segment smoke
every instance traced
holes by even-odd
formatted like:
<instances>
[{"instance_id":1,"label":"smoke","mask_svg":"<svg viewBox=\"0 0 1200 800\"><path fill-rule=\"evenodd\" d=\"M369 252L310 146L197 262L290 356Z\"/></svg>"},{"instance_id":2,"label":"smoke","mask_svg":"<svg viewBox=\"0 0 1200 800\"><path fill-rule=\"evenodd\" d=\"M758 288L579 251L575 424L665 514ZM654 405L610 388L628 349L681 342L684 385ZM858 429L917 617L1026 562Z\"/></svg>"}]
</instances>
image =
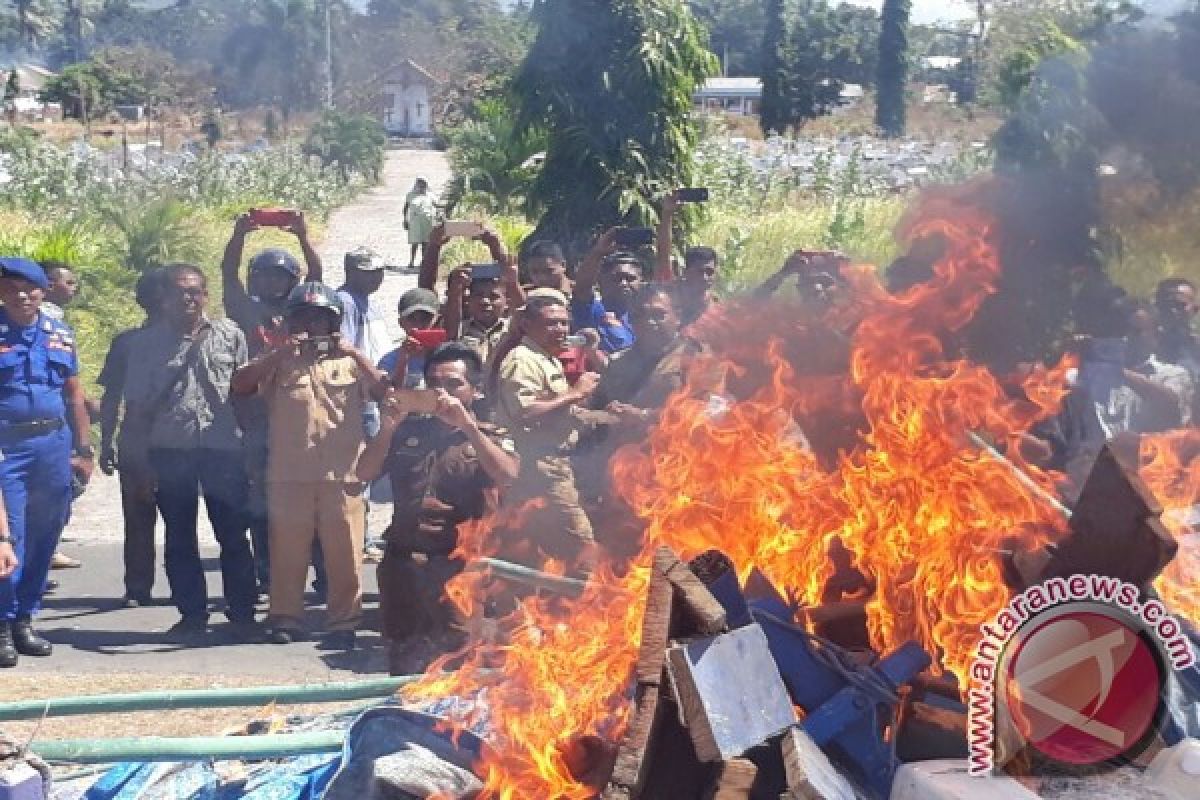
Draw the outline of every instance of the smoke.
<instances>
[{"instance_id":1,"label":"smoke","mask_svg":"<svg viewBox=\"0 0 1200 800\"><path fill-rule=\"evenodd\" d=\"M1141 252L1128 235L1131 227L1181 214L1200 194L1200 150L1195 145L1195 133L1200 127L1200 12L1172 13L1181 3L1156 3L1147 17L1112 24L1089 49L1049 58L1038 67L1032 82L994 139L1000 182L990 187L986 202L997 220L1003 274L995 294L984 304L966 334L971 356L1004 371L1018 362L1057 356L1066 346L1074 325L1075 305L1097 295L1094 289L1112 278L1105 271L1114 265L1131 268L1120 278L1143 292L1166 274L1171 260Z\"/></svg>"}]
</instances>

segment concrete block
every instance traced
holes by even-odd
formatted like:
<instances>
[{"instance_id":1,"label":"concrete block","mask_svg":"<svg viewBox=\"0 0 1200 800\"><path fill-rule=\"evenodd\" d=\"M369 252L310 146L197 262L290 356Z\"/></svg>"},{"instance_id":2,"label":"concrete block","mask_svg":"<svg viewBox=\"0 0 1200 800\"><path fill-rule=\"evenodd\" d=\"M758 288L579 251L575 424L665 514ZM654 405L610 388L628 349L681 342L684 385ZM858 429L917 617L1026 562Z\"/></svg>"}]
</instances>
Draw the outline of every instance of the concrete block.
<instances>
[{"instance_id":1,"label":"concrete block","mask_svg":"<svg viewBox=\"0 0 1200 800\"><path fill-rule=\"evenodd\" d=\"M945 759L909 763L901 766L895 777L890 800L1039 800L1039 796L1030 791L1012 777L1003 776L974 777L969 774L967 760Z\"/></svg>"},{"instance_id":2,"label":"concrete block","mask_svg":"<svg viewBox=\"0 0 1200 800\"><path fill-rule=\"evenodd\" d=\"M670 647L668 658L670 677L681 706L683 718L700 760L706 762L729 761L796 723L796 714L762 630L755 624L731 632Z\"/></svg>"}]
</instances>

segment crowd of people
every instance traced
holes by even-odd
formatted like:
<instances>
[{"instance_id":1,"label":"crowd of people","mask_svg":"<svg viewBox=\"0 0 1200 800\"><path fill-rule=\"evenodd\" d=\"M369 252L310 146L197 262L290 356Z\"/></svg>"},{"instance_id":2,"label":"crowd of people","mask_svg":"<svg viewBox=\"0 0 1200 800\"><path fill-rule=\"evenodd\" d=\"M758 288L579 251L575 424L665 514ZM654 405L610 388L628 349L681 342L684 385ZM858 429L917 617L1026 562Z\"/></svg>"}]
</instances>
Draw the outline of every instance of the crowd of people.
<instances>
[{"instance_id":1,"label":"crowd of people","mask_svg":"<svg viewBox=\"0 0 1200 800\"><path fill-rule=\"evenodd\" d=\"M450 269L442 297L437 286L450 226L425 223L428 187L417 187L404 212L421 254L418 284L397 303L398 343L376 298L385 276L384 260L365 248L344 254L345 283L330 288L300 212L277 224L296 237L302 260L281 249L262 249L243 266L246 239L261 227L253 212L238 216L222 262L224 315L213 315L205 273L193 264L173 263L140 276L135 291L145 322L114 338L97 381L104 395L92 405L80 381L76 342L61 313L77 286L69 266L0 257L0 486L6 511L0 521L0 666L14 666L21 656L49 656L53 648L33 627L60 536L94 465L119 476L124 522L124 604L132 608L154 602L157 518L163 519L165 569L171 601L180 616L167 636L187 644L207 635L211 609L219 606L238 636L285 644L314 635L304 627L309 576L326 613L319 646L338 651L353 650L363 619L363 563L377 559L382 625L393 671L400 671L406 643L462 627L443 587L466 566L456 552L462 524L508 511L519 522L492 532L498 557L540 568L549 559L570 572L586 574L601 548L614 555L637 552L638 526L611 488L606 466L620 445L644 439L671 394L697 377L688 374L704 349L687 328L714 307L719 255L708 247L689 247L678 264L670 256L675 197L668 198L649 265L632 249L650 244L616 228L599 236L574 270L553 241L527 242L516 259L492 230L459 231L488 247L491 261ZM1197 290L1185 279L1163 281L1152 305L1136 303L1112 286L1096 291L1088 305L1099 312L1080 327L1082 363L1062 412L1026 437L1027 458L1062 471L1119 435L1188 426L1196 417L1200 346L1192 332ZM817 289L834 280L843 260L834 253L796 253L758 292L765 297L793 275ZM209 598L197 530L201 497L220 551L222 599ZM384 531L367 531L369 503L390 503L393 517ZM93 419L101 429L98 457L90 439Z\"/></svg>"}]
</instances>

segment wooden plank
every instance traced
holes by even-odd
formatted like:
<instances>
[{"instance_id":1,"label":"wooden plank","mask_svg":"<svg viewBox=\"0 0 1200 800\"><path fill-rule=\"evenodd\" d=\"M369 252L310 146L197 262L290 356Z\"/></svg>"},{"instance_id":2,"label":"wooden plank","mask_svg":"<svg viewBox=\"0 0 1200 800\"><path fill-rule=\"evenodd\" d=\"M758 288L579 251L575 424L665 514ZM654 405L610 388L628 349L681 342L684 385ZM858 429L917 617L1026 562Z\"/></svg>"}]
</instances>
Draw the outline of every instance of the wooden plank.
<instances>
[{"instance_id":1,"label":"wooden plank","mask_svg":"<svg viewBox=\"0 0 1200 800\"><path fill-rule=\"evenodd\" d=\"M686 564L672 555L673 563L666 567L664 574L675 590L677 600L686 611L690 621L694 626L695 632L701 635L712 635L725 630L727 626L726 612L724 608Z\"/></svg>"},{"instance_id":2,"label":"wooden plank","mask_svg":"<svg viewBox=\"0 0 1200 800\"><path fill-rule=\"evenodd\" d=\"M642 626L638 657L635 674L638 683L658 685L662 677L670 634L674 604L674 588L666 576L667 570L679 560L669 548L660 547L655 552Z\"/></svg>"},{"instance_id":3,"label":"wooden plank","mask_svg":"<svg viewBox=\"0 0 1200 800\"><path fill-rule=\"evenodd\" d=\"M788 786L788 791L782 796L782 800L857 800L858 795L847 779L837 770L824 753L800 727L793 727L786 732L782 741L783 754Z\"/></svg>"},{"instance_id":4,"label":"wooden plank","mask_svg":"<svg viewBox=\"0 0 1200 800\"><path fill-rule=\"evenodd\" d=\"M653 740L660 718L660 687L656 685L639 685L636 690L633 713L628 727L619 747L613 774L602 796L606 800L623 800L630 797L637 797L646 777L653 755Z\"/></svg>"},{"instance_id":5,"label":"wooden plank","mask_svg":"<svg viewBox=\"0 0 1200 800\"><path fill-rule=\"evenodd\" d=\"M759 768L752 761L738 758L723 762L720 766L711 788L705 795L705 800L749 800Z\"/></svg>"},{"instance_id":6,"label":"wooden plank","mask_svg":"<svg viewBox=\"0 0 1200 800\"><path fill-rule=\"evenodd\" d=\"M795 711L769 648L765 634L758 625L749 625L728 633L673 646L668 650L668 672L682 709L683 720L694 745L697 757L703 762L726 761L739 756L794 724L796 720Z\"/></svg>"}]
</instances>

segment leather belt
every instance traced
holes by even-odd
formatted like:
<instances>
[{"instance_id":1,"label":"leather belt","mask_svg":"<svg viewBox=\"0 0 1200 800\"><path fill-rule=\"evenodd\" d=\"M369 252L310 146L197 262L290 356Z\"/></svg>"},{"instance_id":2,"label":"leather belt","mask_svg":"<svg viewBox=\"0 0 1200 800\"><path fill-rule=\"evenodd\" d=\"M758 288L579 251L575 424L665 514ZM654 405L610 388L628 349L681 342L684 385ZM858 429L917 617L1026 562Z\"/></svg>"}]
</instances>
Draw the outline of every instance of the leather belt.
<instances>
[{"instance_id":1,"label":"leather belt","mask_svg":"<svg viewBox=\"0 0 1200 800\"><path fill-rule=\"evenodd\" d=\"M28 421L30 422L16 423L0 426L0 444L19 442L57 431L64 427L65 423L62 418Z\"/></svg>"}]
</instances>

